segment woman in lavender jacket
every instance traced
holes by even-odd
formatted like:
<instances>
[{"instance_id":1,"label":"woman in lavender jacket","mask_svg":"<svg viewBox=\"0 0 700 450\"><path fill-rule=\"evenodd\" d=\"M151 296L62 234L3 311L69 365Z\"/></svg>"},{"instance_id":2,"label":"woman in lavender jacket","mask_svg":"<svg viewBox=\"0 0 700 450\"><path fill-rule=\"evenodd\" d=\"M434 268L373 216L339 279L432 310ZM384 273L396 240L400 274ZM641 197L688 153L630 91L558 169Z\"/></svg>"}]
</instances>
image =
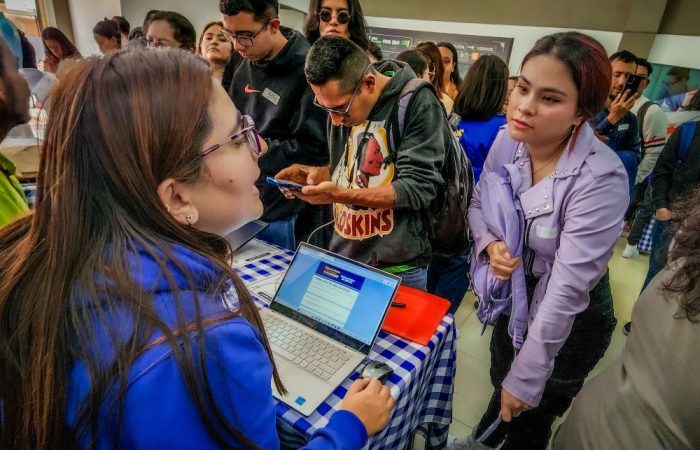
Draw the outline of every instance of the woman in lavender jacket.
<instances>
[{"instance_id":1,"label":"woman in lavender jacket","mask_svg":"<svg viewBox=\"0 0 700 450\"><path fill-rule=\"evenodd\" d=\"M550 437L552 423L567 410L586 377L607 350L615 323L606 267L622 229L624 211L628 201L627 175L618 157L595 136L587 120L603 107L608 92L611 69L604 50L597 41L581 33L567 32L541 38L524 59L520 75L509 102L507 129L501 130L485 162L484 174L507 164L516 164L523 181L519 197L526 218L525 245L522 260L512 257L504 243L490 233L483 219L480 194L478 185L468 214L478 253L497 278L507 280L516 267L524 263L529 303L528 332L523 348L516 354L507 330L508 316L501 315L494 327L491 343L491 378L495 390L487 410L472 436L452 448L473 448L496 447L504 441L503 449L546 449ZM475 442L500 416L503 423L486 439Z\"/></svg>"}]
</instances>

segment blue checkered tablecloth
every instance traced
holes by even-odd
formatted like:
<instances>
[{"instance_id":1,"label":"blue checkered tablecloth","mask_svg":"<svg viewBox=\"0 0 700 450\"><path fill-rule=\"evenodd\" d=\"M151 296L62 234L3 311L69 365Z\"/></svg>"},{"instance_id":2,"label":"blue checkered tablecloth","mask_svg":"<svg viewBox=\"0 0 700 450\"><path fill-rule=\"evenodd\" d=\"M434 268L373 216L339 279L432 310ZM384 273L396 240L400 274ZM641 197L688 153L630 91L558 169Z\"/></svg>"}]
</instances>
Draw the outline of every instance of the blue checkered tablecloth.
<instances>
[{"instance_id":1,"label":"blue checkered tablecloth","mask_svg":"<svg viewBox=\"0 0 700 450\"><path fill-rule=\"evenodd\" d=\"M456 365L456 338L453 315L449 315L444 318L427 346L418 345L381 330L369 358L387 363L394 371L387 383L396 399L396 405L393 417L388 426L379 434L371 438L365 448L372 449L406 449L415 431L419 431L426 436L427 449L443 449L447 440L447 432L452 419L452 402ZM356 370L326 399L312 415L305 417L281 402L276 402L276 413L283 423L279 428L281 440L285 441L285 430L293 430L307 437L326 425L350 386L359 375ZM246 284L260 281L286 270L294 255L291 251L279 248L280 252L235 268ZM259 303L266 304L262 299L255 298Z\"/></svg>"},{"instance_id":2,"label":"blue checkered tablecloth","mask_svg":"<svg viewBox=\"0 0 700 450\"><path fill-rule=\"evenodd\" d=\"M656 222L655 218L652 218L649 223L645 228L642 236L637 246L639 251L645 253L650 253L652 246L652 234L655 222Z\"/></svg>"},{"instance_id":3,"label":"blue checkered tablecloth","mask_svg":"<svg viewBox=\"0 0 700 450\"><path fill-rule=\"evenodd\" d=\"M21 183L22 190L27 200L29 208L33 209L36 203L36 187L37 189L36 183Z\"/></svg>"}]
</instances>

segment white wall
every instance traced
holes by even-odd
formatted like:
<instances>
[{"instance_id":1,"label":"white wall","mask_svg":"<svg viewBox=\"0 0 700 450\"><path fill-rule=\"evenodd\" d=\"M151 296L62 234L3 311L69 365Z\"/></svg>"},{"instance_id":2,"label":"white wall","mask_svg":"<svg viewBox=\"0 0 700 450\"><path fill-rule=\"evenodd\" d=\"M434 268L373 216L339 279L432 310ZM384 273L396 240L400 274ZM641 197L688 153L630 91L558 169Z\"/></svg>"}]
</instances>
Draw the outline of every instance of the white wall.
<instances>
[{"instance_id":1,"label":"white wall","mask_svg":"<svg viewBox=\"0 0 700 450\"><path fill-rule=\"evenodd\" d=\"M514 38L509 67L511 74L517 74L523 58L539 37L549 34L567 30L559 28L500 25L430 21L425 21L410 19L401 19L377 17L367 17L369 26L398 29L418 30L420 31L472 35ZM622 38L622 33L590 30L578 30L590 35L598 40L610 54L616 51Z\"/></svg>"},{"instance_id":2,"label":"white wall","mask_svg":"<svg viewBox=\"0 0 700 450\"><path fill-rule=\"evenodd\" d=\"M648 60L654 63L691 68L696 69L700 69L700 37L696 36L662 35L657 35L651 50Z\"/></svg>"},{"instance_id":3,"label":"white wall","mask_svg":"<svg viewBox=\"0 0 700 450\"><path fill-rule=\"evenodd\" d=\"M133 28L141 25L147 12L152 9L174 11L183 15L191 21L197 33L198 38L203 28L208 22L221 19L218 0L198 0L194 1L188 0L121 0L121 5L124 16L130 23Z\"/></svg>"},{"instance_id":4,"label":"white wall","mask_svg":"<svg viewBox=\"0 0 700 450\"><path fill-rule=\"evenodd\" d=\"M205 24L211 21L217 20L221 20L221 15L219 11L219 0L199 0L195 1L187 0L121 0L121 6L123 14L133 27L140 26L145 16L148 11L154 9L175 11L182 14L190 20L194 26L197 33L198 38ZM303 24L303 14L297 11L284 9L280 11L280 18L283 25L300 30ZM106 0L109 1L120 1L118 0ZM300 5L289 5L295 7Z\"/></svg>"},{"instance_id":5,"label":"white wall","mask_svg":"<svg viewBox=\"0 0 700 450\"><path fill-rule=\"evenodd\" d=\"M292 28L302 32L306 17L306 14L296 10L291 9L281 8L279 12L279 15L281 22L284 26Z\"/></svg>"},{"instance_id":6,"label":"white wall","mask_svg":"<svg viewBox=\"0 0 700 450\"><path fill-rule=\"evenodd\" d=\"M92 27L102 18L120 14L126 17L133 27L140 25L147 11L151 9L173 10L181 13L190 19L198 33L207 22L220 19L217 0L144 0L69 0L74 31L76 35L76 45L83 54L99 53L92 37ZM376 17L367 17L369 26L450 33L505 37L513 37L514 41L509 67L511 73L517 73L522 59L538 38L550 33L567 30L558 28L446 22ZM657 35L648 60L655 63L700 69L700 37L669 35ZM308 10L308 0L282 0L281 3L296 10L281 10L282 24L301 30L303 24L303 11ZM591 30L578 30L589 34L599 40L609 53L617 51L623 33Z\"/></svg>"},{"instance_id":7,"label":"white wall","mask_svg":"<svg viewBox=\"0 0 700 450\"><path fill-rule=\"evenodd\" d=\"M294 9L301 12L305 14L308 13L310 2L309 0L279 0L280 5L286 6L288 8Z\"/></svg>"},{"instance_id":8,"label":"white wall","mask_svg":"<svg viewBox=\"0 0 700 450\"><path fill-rule=\"evenodd\" d=\"M75 38L75 45L84 57L86 56L100 53L97 45L94 40L92 30L96 23L104 19L105 17L110 18L116 15L121 15L122 10L120 0L68 0L71 16L72 26Z\"/></svg>"}]
</instances>

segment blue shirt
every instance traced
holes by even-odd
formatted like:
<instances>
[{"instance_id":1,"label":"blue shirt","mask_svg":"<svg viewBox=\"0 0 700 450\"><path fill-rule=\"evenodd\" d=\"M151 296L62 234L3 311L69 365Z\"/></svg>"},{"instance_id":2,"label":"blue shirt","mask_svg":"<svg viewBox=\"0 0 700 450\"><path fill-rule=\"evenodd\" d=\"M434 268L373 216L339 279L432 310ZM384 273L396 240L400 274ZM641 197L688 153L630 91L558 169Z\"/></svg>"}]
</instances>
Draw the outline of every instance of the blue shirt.
<instances>
[{"instance_id":1,"label":"blue shirt","mask_svg":"<svg viewBox=\"0 0 700 450\"><path fill-rule=\"evenodd\" d=\"M22 46L19 33L16 27L10 20L5 17L4 13L0 12L0 38L4 39L11 51L17 58L18 68L23 68L23 57Z\"/></svg>"},{"instance_id":2,"label":"blue shirt","mask_svg":"<svg viewBox=\"0 0 700 450\"><path fill-rule=\"evenodd\" d=\"M462 120L457 127L460 143L472 165L474 175L475 183L479 181L483 166L489 151L500 129L507 121L505 116L498 114L484 121L474 120Z\"/></svg>"},{"instance_id":3,"label":"blue shirt","mask_svg":"<svg viewBox=\"0 0 700 450\"><path fill-rule=\"evenodd\" d=\"M213 320L229 313L222 301L224 295L210 295L211 287L219 277L219 270L207 259L181 246L171 246L173 258L168 263L169 273L179 291L176 297L161 267L151 255L144 251L136 251L128 256L133 279L152 299L156 314L173 330L178 322L175 305L180 304L185 323L193 323L196 297L203 320L211 320L205 331L203 361L212 395L227 422L261 448L275 450L280 447L276 426L276 414L271 389L272 367L259 330L242 317L220 320ZM120 448L135 449L186 449L211 450L221 448L211 436L193 400L170 345L166 343L158 343L138 356L128 371L120 428ZM78 325L82 327L93 327L95 338L88 342L76 343L76 354L88 354L96 364L106 366L113 361L115 353L113 339L124 343L132 333L134 324L132 315L117 307L98 321L91 309L94 302L78 297L69 302L73 308L87 308L82 317L93 317ZM305 448L354 450L362 448L367 439L365 427L353 413L338 410L332 417L327 426L314 434ZM77 359L69 371L67 421L68 426L75 424L91 385L90 378L85 361ZM97 444L93 446L88 445L90 433L83 437L76 448L112 449L115 441L116 425L112 415L117 386L107 392L101 406ZM201 349L196 340L192 343L193 365L198 366ZM146 343L153 342L162 335L156 330ZM227 304L237 304L237 299L229 294ZM240 448L240 444L232 441L230 445Z\"/></svg>"},{"instance_id":4,"label":"blue shirt","mask_svg":"<svg viewBox=\"0 0 700 450\"><path fill-rule=\"evenodd\" d=\"M633 113L629 112L619 121L614 125L607 120L609 113L608 107L604 109L593 117L591 121L591 125L598 134L608 137L607 145L614 151L618 152L623 151L629 151L639 155L641 151L640 142L640 136L637 118Z\"/></svg>"}]
</instances>

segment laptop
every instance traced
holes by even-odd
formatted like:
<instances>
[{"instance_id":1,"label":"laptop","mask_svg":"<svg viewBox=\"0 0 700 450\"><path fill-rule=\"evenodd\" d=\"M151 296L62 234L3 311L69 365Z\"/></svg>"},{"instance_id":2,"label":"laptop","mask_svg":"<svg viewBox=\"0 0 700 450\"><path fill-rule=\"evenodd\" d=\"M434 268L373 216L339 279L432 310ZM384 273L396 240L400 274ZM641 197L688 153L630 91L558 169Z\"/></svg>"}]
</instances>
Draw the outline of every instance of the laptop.
<instances>
[{"instance_id":1,"label":"laptop","mask_svg":"<svg viewBox=\"0 0 700 450\"><path fill-rule=\"evenodd\" d=\"M302 242L299 247L268 309L263 308L260 312L280 376L288 393L282 396L272 383L274 397L304 415L309 416L357 366L368 356L388 310L400 284L400 278Z\"/></svg>"},{"instance_id":2,"label":"laptop","mask_svg":"<svg viewBox=\"0 0 700 450\"><path fill-rule=\"evenodd\" d=\"M227 235L226 238L231 246L233 252L238 250L268 227L267 223L259 220L255 220L246 224L240 228Z\"/></svg>"}]
</instances>

